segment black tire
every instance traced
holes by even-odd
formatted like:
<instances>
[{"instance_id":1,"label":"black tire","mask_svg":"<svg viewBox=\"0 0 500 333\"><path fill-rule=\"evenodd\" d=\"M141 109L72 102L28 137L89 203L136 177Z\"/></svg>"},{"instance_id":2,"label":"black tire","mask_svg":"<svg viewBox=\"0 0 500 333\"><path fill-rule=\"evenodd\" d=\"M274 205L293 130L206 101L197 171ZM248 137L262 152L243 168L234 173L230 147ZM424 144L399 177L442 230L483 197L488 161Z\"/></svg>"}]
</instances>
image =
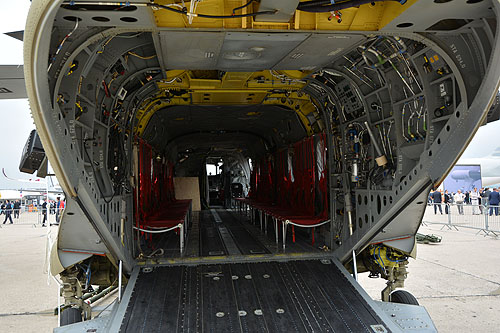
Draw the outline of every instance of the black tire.
<instances>
[{"instance_id":1,"label":"black tire","mask_svg":"<svg viewBox=\"0 0 500 333\"><path fill-rule=\"evenodd\" d=\"M418 305L419 305L418 301L417 300L412 294L407 291L403 290L395 290L397 291L393 291L390 295L390 302L403 304Z\"/></svg>"},{"instance_id":2,"label":"black tire","mask_svg":"<svg viewBox=\"0 0 500 333\"><path fill-rule=\"evenodd\" d=\"M73 324L74 323L81 322L82 320L82 313L81 309L77 308L66 308L68 309L64 309L61 313L61 319L60 326L64 326Z\"/></svg>"}]
</instances>

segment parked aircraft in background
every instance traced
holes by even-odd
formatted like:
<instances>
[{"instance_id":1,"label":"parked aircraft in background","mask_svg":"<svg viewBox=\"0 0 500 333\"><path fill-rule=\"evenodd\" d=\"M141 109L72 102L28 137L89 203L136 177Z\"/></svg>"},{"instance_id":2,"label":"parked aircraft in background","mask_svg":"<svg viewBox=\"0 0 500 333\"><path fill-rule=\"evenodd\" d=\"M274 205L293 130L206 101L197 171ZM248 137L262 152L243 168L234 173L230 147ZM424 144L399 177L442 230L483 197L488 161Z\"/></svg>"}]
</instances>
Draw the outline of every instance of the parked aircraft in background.
<instances>
[{"instance_id":1,"label":"parked aircraft in background","mask_svg":"<svg viewBox=\"0 0 500 333\"><path fill-rule=\"evenodd\" d=\"M497 147L492 153L485 157L473 158L461 159L459 164L479 164L481 167L481 174L482 186L485 187L496 185L500 183L500 147ZM478 177L475 173L471 176Z\"/></svg>"}]
</instances>

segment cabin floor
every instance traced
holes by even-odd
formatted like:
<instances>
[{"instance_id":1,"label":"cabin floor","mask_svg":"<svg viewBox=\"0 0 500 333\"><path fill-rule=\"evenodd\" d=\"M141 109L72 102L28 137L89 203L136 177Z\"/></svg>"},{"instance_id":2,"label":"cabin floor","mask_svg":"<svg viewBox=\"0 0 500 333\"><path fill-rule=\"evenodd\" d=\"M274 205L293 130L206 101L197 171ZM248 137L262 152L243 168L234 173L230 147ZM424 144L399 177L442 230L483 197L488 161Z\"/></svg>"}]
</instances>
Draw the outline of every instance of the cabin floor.
<instances>
[{"instance_id":1,"label":"cabin floor","mask_svg":"<svg viewBox=\"0 0 500 333\"><path fill-rule=\"evenodd\" d=\"M139 274L119 332L313 332L390 332L375 311L347 278L340 265L330 259L280 262L268 262L233 264L162 266L143 268ZM244 251L259 248L249 241L248 245L237 247Z\"/></svg>"},{"instance_id":2,"label":"cabin floor","mask_svg":"<svg viewBox=\"0 0 500 333\"><path fill-rule=\"evenodd\" d=\"M212 207L212 208L193 213L191 224L188 228L187 237L183 258L253 255L285 253L289 254L298 253L324 253L324 245L319 230L315 230L315 243L312 245L311 228L296 228L288 227L286 246L286 250L283 250L281 224L278 225L280 242L276 243L275 228L274 224L269 218L267 230L261 230L259 216L255 217L254 224L250 223L250 212L241 212L237 209L225 209L221 207ZM151 254L155 251L163 255L155 255L154 258L180 258L179 243L179 235L172 231L166 233L153 235L151 240L142 245L143 250L146 255ZM157 251L160 247L164 251Z\"/></svg>"},{"instance_id":3,"label":"cabin floor","mask_svg":"<svg viewBox=\"0 0 500 333\"><path fill-rule=\"evenodd\" d=\"M179 252L179 236L174 232L156 235L149 244L149 251L163 249L163 256L151 258L139 264L140 270L133 286L131 297L121 324L120 332L312 332L390 332L373 308L349 279L347 271L331 256L331 252L325 252L317 236L315 245L311 244L311 229L295 229L295 243L292 228L289 228L286 251L283 250L280 226L279 245L276 241L273 223L269 222L267 230L262 230L257 216L252 225L249 212L241 212L237 209L224 209L220 207L193 213L192 225L188 229L187 242L183 258Z\"/></svg>"}]
</instances>

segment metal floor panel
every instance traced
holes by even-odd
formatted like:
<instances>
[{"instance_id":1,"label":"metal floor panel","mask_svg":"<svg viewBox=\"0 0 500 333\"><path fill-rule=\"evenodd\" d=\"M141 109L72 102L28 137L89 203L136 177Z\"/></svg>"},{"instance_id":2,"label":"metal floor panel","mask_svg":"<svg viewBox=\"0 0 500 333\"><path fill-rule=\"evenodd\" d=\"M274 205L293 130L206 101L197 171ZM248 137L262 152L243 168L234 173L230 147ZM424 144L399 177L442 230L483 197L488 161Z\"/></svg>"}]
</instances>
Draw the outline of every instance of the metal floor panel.
<instances>
[{"instance_id":1,"label":"metal floor panel","mask_svg":"<svg viewBox=\"0 0 500 333\"><path fill-rule=\"evenodd\" d=\"M212 265L157 267L150 273L140 273L131 299L121 326L121 332L330 332L375 332L371 325L383 325L382 321L335 264L330 261L320 260Z\"/></svg>"},{"instance_id":2,"label":"metal floor panel","mask_svg":"<svg viewBox=\"0 0 500 333\"><path fill-rule=\"evenodd\" d=\"M192 225L188 228L186 245L184 257L188 258L205 257L217 257L229 255L264 255L274 253L283 253L282 244L275 244L274 224L269 222L267 234L260 229L260 225L252 225L247 217L230 210L223 209L198 211L193 213ZM163 249L163 258L179 258L179 235L173 231L168 233L153 235L152 242L144 242L143 249L148 253L152 253L159 248ZM291 241L292 228L289 228L290 237L287 246L286 253L321 253L320 243L318 240L315 247L311 245L310 235L304 230L296 229L296 242ZM160 258L155 255L155 259Z\"/></svg>"}]
</instances>

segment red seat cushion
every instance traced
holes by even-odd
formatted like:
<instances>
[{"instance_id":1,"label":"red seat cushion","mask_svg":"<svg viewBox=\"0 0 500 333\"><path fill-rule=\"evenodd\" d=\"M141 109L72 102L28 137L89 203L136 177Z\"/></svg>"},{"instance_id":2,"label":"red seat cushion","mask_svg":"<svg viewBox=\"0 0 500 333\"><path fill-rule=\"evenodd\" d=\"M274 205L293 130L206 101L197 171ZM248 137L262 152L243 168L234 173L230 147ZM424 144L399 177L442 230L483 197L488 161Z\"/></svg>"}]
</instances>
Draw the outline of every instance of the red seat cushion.
<instances>
[{"instance_id":1,"label":"red seat cushion","mask_svg":"<svg viewBox=\"0 0 500 333\"><path fill-rule=\"evenodd\" d=\"M162 206L161 210L147 217L144 222L144 227L157 228L170 228L181 223L183 223L191 205L191 199L187 200L177 200L169 203Z\"/></svg>"}]
</instances>

